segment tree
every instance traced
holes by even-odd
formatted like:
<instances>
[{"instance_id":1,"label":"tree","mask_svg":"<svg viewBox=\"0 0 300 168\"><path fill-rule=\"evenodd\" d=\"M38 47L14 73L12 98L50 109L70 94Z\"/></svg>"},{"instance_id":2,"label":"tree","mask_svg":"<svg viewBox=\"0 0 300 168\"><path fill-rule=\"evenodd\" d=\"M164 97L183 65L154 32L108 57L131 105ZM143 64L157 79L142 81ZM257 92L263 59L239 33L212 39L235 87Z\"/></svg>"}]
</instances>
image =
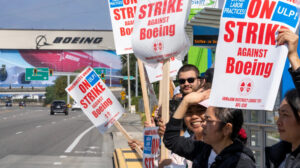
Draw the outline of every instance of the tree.
<instances>
[{"instance_id":1,"label":"tree","mask_svg":"<svg viewBox=\"0 0 300 168\"><path fill-rule=\"evenodd\" d=\"M129 55L130 61L130 76L136 76L136 68L135 68L137 60L135 56L132 54ZM127 55L123 55L121 56L122 68L121 73L123 76L127 76ZM132 96L133 96L135 92L135 88L138 87L139 91L137 92L141 93L141 88L139 82L137 87L136 85L136 82L132 80L130 81L131 95ZM122 85L126 90L126 93L128 93L128 82L127 80L123 80Z\"/></svg>"},{"instance_id":2,"label":"tree","mask_svg":"<svg viewBox=\"0 0 300 168\"><path fill-rule=\"evenodd\" d=\"M59 76L61 77L56 77L58 78L54 81L54 85L46 87L46 92L45 97L46 95L45 104L49 104L54 100L67 100L67 91L66 93L65 89L67 86L67 76ZM75 77L71 77L70 80L70 84L75 78Z\"/></svg>"}]
</instances>

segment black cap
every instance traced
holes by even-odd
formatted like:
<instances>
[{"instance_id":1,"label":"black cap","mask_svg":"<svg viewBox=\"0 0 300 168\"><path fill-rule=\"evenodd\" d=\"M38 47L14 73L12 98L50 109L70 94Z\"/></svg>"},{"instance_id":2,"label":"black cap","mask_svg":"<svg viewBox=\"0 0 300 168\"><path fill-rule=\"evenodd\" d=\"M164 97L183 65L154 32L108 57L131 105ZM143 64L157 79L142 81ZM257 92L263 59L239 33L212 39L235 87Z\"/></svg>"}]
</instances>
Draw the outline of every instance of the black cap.
<instances>
[{"instance_id":1,"label":"black cap","mask_svg":"<svg viewBox=\"0 0 300 168\"><path fill-rule=\"evenodd\" d=\"M204 74L204 79L207 81L205 82L212 83L213 80L214 68L208 68Z\"/></svg>"}]
</instances>

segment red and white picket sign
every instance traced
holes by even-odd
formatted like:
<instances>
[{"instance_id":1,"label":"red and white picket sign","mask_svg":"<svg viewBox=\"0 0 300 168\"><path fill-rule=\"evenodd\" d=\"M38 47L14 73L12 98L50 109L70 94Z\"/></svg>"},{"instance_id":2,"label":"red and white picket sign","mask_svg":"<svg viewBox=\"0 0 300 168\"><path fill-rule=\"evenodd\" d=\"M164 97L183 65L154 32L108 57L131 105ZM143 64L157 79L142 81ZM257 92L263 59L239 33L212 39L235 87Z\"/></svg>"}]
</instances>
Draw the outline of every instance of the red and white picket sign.
<instances>
[{"instance_id":1,"label":"red and white picket sign","mask_svg":"<svg viewBox=\"0 0 300 168\"><path fill-rule=\"evenodd\" d=\"M109 4L110 12L111 19L115 45L116 51L118 55L133 53L132 49L131 40L131 36L133 29L134 18L136 6L137 4L137 0L108 0Z\"/></svg>"},{"instance_id":2,"label":"red and white picket sign","mask_svg":"<svg viewBox=\"0 0 300 168\"><path fill-rule=\"evenodd\" d=\"M75 101L80 103L81 108L85 114L98 129L101 133L105 133L106 130L113 125L115 121L119 119L125 111L121 105L110 90L98 76L94 70L90 67L88 67L82 71L72 83L65 89L67 92Z\"/></svg>"},{"instance_id":3,"label":"red and white picket sign","mask_svg":"<svg viewBox=\"0 0 300 168\"><path fill-rule=\"evenodd\" d=\"M184 28L188 17L190 7L189 0L176 0L172 1L160 0L148 0L144 1L138 1L134 22L134 27L132 37L132 45L134 53L136 57L141 59L143 62L151 64L156 64L171 57L175 56L177 59L182 60L186 54L189 48L190 43Z\"/></svg>"},{"instance_id":4,"label":"red and white picket sign","mask_svg":"<svg viewBox=\"0 0 300 168\"><path fill-rule=\"evenodd\" d=\"M216 58L214 76L211 95L210 96L210 105L214 106L246 109L267 110L273 110L274 105L283 71L288 51L287 46L277 46L275 41L277 34L277 30L281 28L287 28L295 32L298 25L299 18L295 4L285 0L264 1L248 0L250 1L238 0L227 0L224 4L216 53Z\"/></svg>"},{"instance_id":5,"label":"red and white picket sign","mask_svg":"<svg viewBox=\"0 0 300 168\"><path fill-rule=\"evenodd\" d=\"M158 159L160 143L160 138L158 132L158 127L145 127L144 130L144 147L143 164L143 168L154 168L158 166Z\"/></svg>"}]
</instances>

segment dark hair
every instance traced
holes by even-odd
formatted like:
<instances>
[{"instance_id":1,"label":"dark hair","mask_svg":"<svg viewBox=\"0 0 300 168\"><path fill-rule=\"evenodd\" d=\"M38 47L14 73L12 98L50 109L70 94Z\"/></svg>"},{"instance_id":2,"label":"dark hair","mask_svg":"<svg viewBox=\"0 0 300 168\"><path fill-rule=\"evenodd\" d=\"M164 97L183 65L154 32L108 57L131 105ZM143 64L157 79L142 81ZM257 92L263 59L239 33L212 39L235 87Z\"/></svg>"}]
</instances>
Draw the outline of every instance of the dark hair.
<instances>
[{"instance_id":1,"label":"dark hair","mask_svg":"<svg viewBox=\"0 0 300 168\"><path fill-rule=\"evenodd\" d=\"M232 125L232 132L231 137L230 135L231 140L235 140L236 136L237 138L238 133L242 127L244 121L243 117L243 113L242 110L238 109L227 108L215 107L214 112L215 110L215 116L224 123L223 126L224 127L226 123L231 123Z\"/></svg>"},{"instance_id":2,"label":"dark hair","mask_svg":"<svg viewBox=\"0 0 300 168\"><path fill-rule=\"evenodd\" d=\"M177 74L177 80L179 78L179 74L182 72L190 71L194 71L196 73L196 77L199 78L199 71L197 67L191 64L185 64L187 65L183 65L179 70Z\"/></svg>"},{"instance_id":3,"label":"dark hair","mask_svg":"<svg viewBox=\"0 0 300 168\"><path fill-rule=\"evenodd\" d=\"M207 108L199 104L194 104L196 105L190 105L187 110L187 114L189 111L196 111L202 114L204 114L205 113Z\"/></svg>"},{"instance_id":4,"label":"dark hair","mask_svg":"<svg viewBox=\"0 0 300 168\"><path fill-rule=\"evenodd\" d=\"M296 89L291 89L293 90L289 90L285 95L285 97L284 97L287 102L290 106L293 112L297 122L300 123L300 117L298 113L300 110L300 98L298 93Z\"/></svg>"},{"instance_id":5,"label":"dark hair","mask_svg":"<svg viewBox=\"0 0 300 168\"><path fill-rule=\"evenodd\" d=\"M203 78L206 80L206 83L212 83L213 82L214 68L208 68L204 74Z\"/></svg>"}]
</instances>

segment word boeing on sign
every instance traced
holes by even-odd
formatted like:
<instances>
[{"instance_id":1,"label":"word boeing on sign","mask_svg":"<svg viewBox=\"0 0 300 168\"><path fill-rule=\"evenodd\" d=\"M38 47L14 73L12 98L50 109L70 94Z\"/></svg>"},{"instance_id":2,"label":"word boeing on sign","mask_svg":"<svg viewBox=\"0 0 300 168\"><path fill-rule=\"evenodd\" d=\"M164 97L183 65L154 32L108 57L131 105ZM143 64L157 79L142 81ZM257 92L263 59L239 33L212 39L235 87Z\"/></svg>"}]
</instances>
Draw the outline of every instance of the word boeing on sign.
<instances>
[{"instance_id":1,"label":"word boeing on sign","mask_svg":"<svg viewBox=\"0 0 300 168\"><path fill-rule=\"evenodd\" d=\"M134 16L136 10L137 0L108 0L110 9L110 13L115 45L116 51L118 55L125 54L133 53L132 49L131 40L131 35L133 30Z\"/></svg>"},{"instance_id":2,"label":"word boeing on sign","mask_svg":"<svg viewBox=\"0 0 300 168\"><path fill-rule=\"evenodd\" d=\"M152 64L156 64L160 62L173 56L177 57L180 61L183 59L187 52L190 44L184 28L188 17L189 5L189 1L183 0L155 0L153 1L138 1L134 22L134 27L132 37L132 46L136 57L140 58L144 62Z\"/></svg>"},{"instance_id":3,"label":"word boeing on sign","mask_svg":"<svg viewBox=\"0 0 300 168\"><path fill-rule=\"evenodd\" d=\"M278 29L284 28L289 29L295 32L297 27L299 18L296 6L292 1L276 0L226 0L223 11L220 24L220 31L218 41L218 46L216 52L215 72L213 82L210 102L212 106L264 110L273 110L274 105L278 90L288 50L286 46L276 46L276 38Z\"/></svg>"},{"instance_id":4,"label":"word boeing on sign","mask_svg":"<svg viewBox=\"0 0 300 168\"><path fill-rule=\"evenodd\" d=\"M99 77L96 73L91 67L87 67L86 69L82 71L72 83L65 89L68 93L75 101L80 103L82 110L91 121L99 130L102 134L103 133L121 117L124 112L124 110L121 105L109 89Z\"/></svg>"}]
</instances>

